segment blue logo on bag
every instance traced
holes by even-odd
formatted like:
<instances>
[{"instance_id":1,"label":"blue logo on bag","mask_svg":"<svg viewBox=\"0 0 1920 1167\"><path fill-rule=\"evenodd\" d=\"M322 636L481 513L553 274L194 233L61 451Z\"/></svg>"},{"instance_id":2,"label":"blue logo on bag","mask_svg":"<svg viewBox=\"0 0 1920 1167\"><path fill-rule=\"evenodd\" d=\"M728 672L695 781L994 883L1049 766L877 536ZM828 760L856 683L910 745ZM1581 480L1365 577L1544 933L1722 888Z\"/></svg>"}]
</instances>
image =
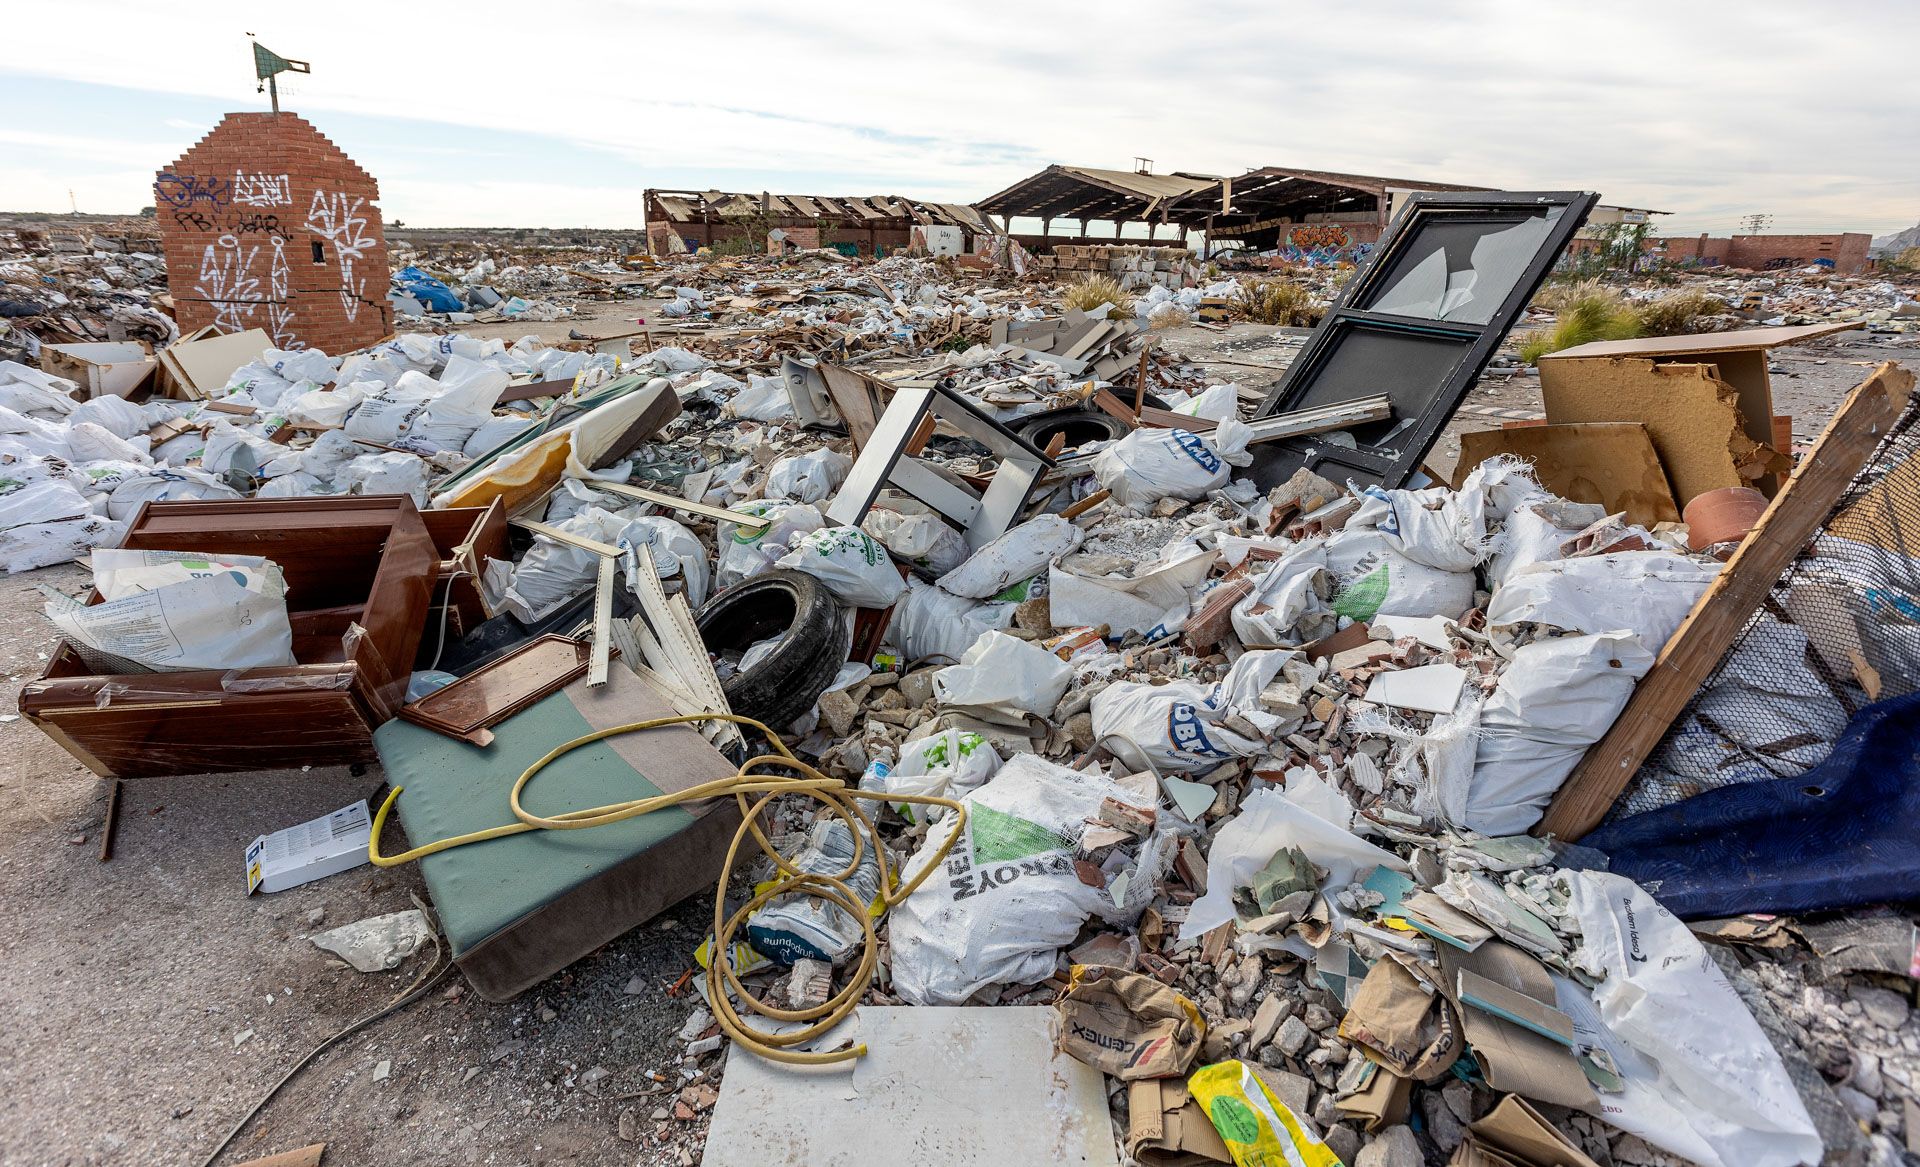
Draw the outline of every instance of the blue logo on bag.
<instances>
[{"instance_id":1,"label":"blue logo on bag","mask_svg":"<svg viewBox=\"0 0 1920 1167\"><path fill-rule=\"evenodd\" d=\"M1192 432L1180 429L1175 429L1169 432L1171 440L1194 461L1210 474L1216 473L1221 469L1222 463L1216 453L1198 436Z\"/></svg>"},{"instance_id":2,"label":"blue logo on bag","mask_svg":"<svg viewBox=\"0 0 1920 1167\"><path fill-rule=\"evenodd\" d=\"M1175 749L1197 756L1212 757L1223 757L1224 753L1212 744L1205 734L1195 706L1189 703L1175 703L1169 710L1168 731L1170 740Z\"/></svg>"}]
</instances>

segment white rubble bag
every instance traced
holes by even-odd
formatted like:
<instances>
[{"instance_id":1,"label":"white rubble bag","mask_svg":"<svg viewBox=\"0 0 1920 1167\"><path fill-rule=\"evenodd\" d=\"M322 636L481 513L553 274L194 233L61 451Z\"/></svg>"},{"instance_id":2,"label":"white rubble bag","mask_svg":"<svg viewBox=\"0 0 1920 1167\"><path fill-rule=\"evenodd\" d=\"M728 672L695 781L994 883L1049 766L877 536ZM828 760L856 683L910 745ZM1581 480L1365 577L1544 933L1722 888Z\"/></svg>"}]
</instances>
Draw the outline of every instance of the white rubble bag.
<instances>
[{"instance_id":1,"label":"white rubble bag","mask_svg":"<svg viewBox=\"0 0 1920 1167\"><path fill-rule=\"evenodd\" d=\"M859 784L863 790L890 795L911 795L959 798L986 783L999 769L1003 761L990 742L977 732L948 728L903 744L897 764L872 763ZM932 822L948 813L945 807L901 802L889 804L909 822L917 822L923 813Z\"/></svg>"},{"instance_id":2,"label":"white rubble bag","mask_svg":"<svg viewBox=\"0 0 1920 1167\"><path fill-rule=\"evenodd\" d=\"M899 649L910 663L939 657L957 663L981 635L1010 626L1019 605L1011 602L978 601L952 595L934 584L928 584L916 578L908 578L906 588L897 601L885 639Z\"/></svg>"},{"instance_id":3,"label":"white rubble bag","mask_svg":"<svg viewBox=\"0 0 1920 1167\"><path fill-rule=\"evenodd\" d=\"M644 516L625 521L614 544L624 551L623 568L631 580L639 569L636 548L645 547L658 577L665 581L679 575L684 583L687 602L697 609L708 597L710 569L705 547L689 528L667 516Z\"/></svg>"},{"instance_id":4,"label":"white rubble bag","mask_svg":"<svg viewBox=\"0 0 1920 1167\"><path fill-rule=\"evenodd\" d=\"M1232 607L1231 618L1236 635L1248 647L1295 646L1313 641L1336 632L1342 615L1334 610L1331 600L1337 585L1327 566L1325 540L1305 540L1272 564L1257 579L1252 590Z\"/></svg>"},{"instance_id":5,"label":"white rubble bag","mask_svg":"<svg viewBox=\"0 0 1920 1167\"><path fill-rule=\"evenodd\" d=\"M1603 1027L1644 1059L1621 1067L1629 1088L1623 1095L1608 1095L1600 1118L1653 1144L1709 1167L1797 1167L1821 1162L1824 1145L1776 1050L1712 958L1686 926L1631 880L1606 872L1564 871L1558 876L1568 885L1584 942L1573 958L1578 966L1605 976L1591 993Z\"/></svg>"},{"instance_id":6,"label":"white rubble bag","mask_svg":"<svg viewBox=\"0 0 1920 1167\"><path fill-rule=\"evenodd\" d=\"M765 422L793 416L792 402L783 379L750 374L748 387L735 395L726 405L725 412L734 417ZM668 308L682 301L669 302Z\"/></svg>"},{"instance_id":7,"label":"white rubble bag","mask_svg":"<svg viewBox=\"0 0 1920 1167\"><path fill-rule=\"evenodd\" d=\"M532 546L512 568L511 582L502 599L502 606L526 623L532 623L548 615L591 585L598 574L600 554L536 533ZM590 507L553 525L559 530L614 547L621 546L630 519L598 507ZM648 542L644 538L627 543Z\"/></svg>"},{"instance_id":8,"label":"white rubble bag","mask_svg":"<svg viewBox=\"0 0 1920 1167\"><path fill-rule=\"evenodd\" d=\"M1138 428L1098 453L1093 472L1100 486L1110 491L1115 502L1130 506L1144 506L1167 496L1195 500L1228 483L1232 467L1250 465L1251 458L1246 449L1253 432L1244 422L1224 421L1206 437L1183 429Z\"/></svg>"},{"instance_id":9,"label":"white rubble bag","mask_svg":"<svg viewBox=\"0 0 1920 1167\"><path fill-rule=\"evenodd\" d=\"M958 664L938 670L933 677L933 691L940 706L997 723L1024 727L1029 716L1048 718L1074 678L1073 666L1043 648L997 630L983 634L965 651Z\"/></svg>"},{"instance_id":10,"label":"white rubble bag","mask_svg":"<svg viewBox=\"0 0 1920 1167\"><path fill-rule=\"evenodd\" d=\"M1094 737L1132 770L1188 772L1209 769L1230 758L1252 756L1265 748L1266 737L1281 720L1260 708L1259 695L1288 662L1301 654L1278 650L1249 651L1235 661L1224 680L1211 686L1185 681L1159 685L1125 681L1113 683L1093 697L1091 707Z\"/></svg>"},{"instance_id":11,"label":"white rubble bag","mask_svg":"<svg viewBox=\"0 0 1920 1167\"><path fill-rule=\"evenodd\" d=\"M93 605L50 603L46 612L63 634L93 649L156 671L293 666L292 633L286 606L286 587L280 567L266 559L242 555L207 557L188 552L99 549L93 552L95 583L103 602Z\"/></svg>"},{"instance_id":12,"label":"white rubble bag","mask_svg":"<svg viewBox=\"0 0 1920 1167\"><path fill-rule=\"evenodd\" d=\"M128 480L113 490L109 498L108 516L114 520L130 521L145 502L174 499L197 500L243 498L241 494L204 471L188 467L166 469Z\"/></svg>"},{"instance_id":13,"label":"white rubble bag","mask_svg":"<svg viewBox=\"0 0 1920 1167\"><path fill-rule=\"evenodd\" d=\"M861 528L901 558L941 575L960 565L971 553L963 536L930 512L909 513L876 507L862 521Z\"/></svg>"},{"instance_id":14,"label":"white rubble bag","mask_svg":"<svg viewBox=\"0 0 1920 1167\"><path fill-rule=\"evenodd\" d=\"M938 578L938 585L955 595L977 599L989 598L1044 571L1059 557L1077 548L1083 539L1083 532L1070 521L1056 514L1044 514L1012 528L974 552L963 563Z\"/></svg>"},{"instance_id":15,"label":"white rubble bag","mask_svg":"<svg viewBox=\"0 0 1920 1167\"><path fill-rule=\"evenodd\" d=\"M767 497L783 498L802 503L817 503L828 499L844 480L852 465L852 460L843 454L822 447L806 453L778 459L769 470L766 486Z\"/></svg>"},{"instance_id":16,"label":"white rubble bag","mask_svg":"<svg viewBox=\"0 0 1920 1167\"><path fill-rule=\"evenodd\" d=\"M852 607L882 609L892 606L906 589L906 583L883 547L864 531L851 527L829 527L803 534L793 545L793 549L777 561L777 567L794 569L819 578L839 601Z\"/></svg>"},{"instance_id":17,"label":"white rubble bag","mask_svg":"<svg viewBox=\"0 0 1920 1167\"><path fill-rule=\"evenodd\" d=\"M1487 632L1496 650L1509 657L1513 652L1515 625L1534 622L1577 634L1594 634L1615 629L1631 629L1645 649L1658 653L1720 571L1720 563L1704 563L1667 551L1629 551L1536 563L1517 571L1493 595L1487 610Z\"/></svg>"},{"instance_id":18,"label":"white rubble bag","mask_svg":"<svg viewBox=\"0 0 1920 1167\"><path fill-rule=\"evenodd\" d=\"M825 527L825 520L817 508L809 504L773 499L747 503L733 509L740 513L769 519L767 528L753 529L723 520L716 527L717 558L715 582L716 589L724 589L772 567L803 534Z\"/></svg>"},{"instance_id":19,"label":"white rubble bag","mask_svg":"<svg viewBox=\"0 0 1920 1167\"><path fill-rule=\"evenodd\" d=\"M10 527L0 532L0 566L11 574L70 561L95 548L116 544L124 538L128 524L95 514L78 518Z\"/></svg>"},{"instance_id":20,"label":"white rubble bag","mask_svg":"<svg viewBox=\"0 0 1920 1167\"><path fill-rule=\"evenodd\" d=\"M1155 804L1094 770L1077 772L1028 753L1009 759L986 784L965 796L967 823L939 870L889 915L892 985L902 998L914 1005L957 1005L992 985L1037 983L1055 972L1059 949L1073 940L1091 915L1121 926L1131 923L1152 899L1155 881L1164 873L1178 836L1158 830L1141 843L1137 862L1118 857L1107 887L1092 887L1075 873L1075 851L1087 820L1107 798L1152 812ZM903 869L901 883L909 882L934 861L939 843L955 834L954 816L947 816ZM1113 886L1119 873L1127 873L1124 893L1116 903Z\"/></svg>"},{"instance_id":21,"label":"white rubble bag","mask_svg":"<svg viewBox=\"0 0 1920 1167\"><path fill-rule=\"evenodd\" d=\"M1593 635L1543 639L1516 649L1495 693L1482 705L1475 765L1462 822L1456 824L1494 837L1524 834L1538 822L1546 806L1590 745L1604 736L1627 703L1638 680L1651 668L1656 655L1642 646L1637 633L1623 629Z\"/></svg>"},{"instance_id":22,"label":"white rubble bag","mask_svg":"<svg viewBox=\"0 0 1920 1167\"><path fill-rule=\"evenodd\" d=\"M411 495L417 507L427 507L429 474L427 463L417 456L400 450L360 455L337 471L334 480L341 493L369 495L404 494Z\"/></svg>"}]
</instances>

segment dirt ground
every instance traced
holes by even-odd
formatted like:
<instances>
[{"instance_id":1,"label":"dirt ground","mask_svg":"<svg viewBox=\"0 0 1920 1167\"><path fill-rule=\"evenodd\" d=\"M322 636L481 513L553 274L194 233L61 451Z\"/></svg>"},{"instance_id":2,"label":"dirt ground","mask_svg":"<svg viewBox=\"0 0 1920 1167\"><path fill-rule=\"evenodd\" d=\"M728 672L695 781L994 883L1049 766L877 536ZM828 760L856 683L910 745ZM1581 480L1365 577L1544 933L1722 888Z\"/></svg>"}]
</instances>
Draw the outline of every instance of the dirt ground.
<instances>
[{"instance_id":1,"label":"dirt ground","mask_svg":"<svg viewBox=\"0 0 1920 1167\"><path fill-rule=\"evenodd\" d=\"M242 854L251 839L374 794L381 775L333 765L292 772L127 782L113 860L97 860L108 788L30 724L11 715L0 727L0 936L0 1165L197 1165L233 1122L315 1043L397 995L423 968L424 952L389 974L361 975L314 948L306 937L331 926L406 908L422 886L413 870L365 867L273 896L246 897ZM688 968L711 904L699 898L593 954L510 1005L488 1005L452 976L427 999L331 1050L273 1101L221 1161L227 1163L324 1141L332 1164L620 1165L687 1162L676 1149L621 1140L619 1113L647 1134L665 1094L634 1097L679 1047L671 1039L699 998L666 991ZM1812 438L1842 395L1875 361L1920 355L1855 333L1776 354L1775 393L1801 439ZM0 646L12 710L20 685L37 675L55 642L37 587L79 590L85 571L65 566L0 579L0 620L16 630ZM1220 375L1260 389L1276 380L1298 345L1271 327L1239 325L1225 335L1187 328L1162 334L1169 348L1204 356ZM1495 372L1474 392L1444 438L1434 462L1448 470L1461 432L1540 412L1537 377ZM630 302L586 305L582 317L540 326L470 326L462 331L508 336L612 331L645 309Z\"/></svg>"}]
</instances>

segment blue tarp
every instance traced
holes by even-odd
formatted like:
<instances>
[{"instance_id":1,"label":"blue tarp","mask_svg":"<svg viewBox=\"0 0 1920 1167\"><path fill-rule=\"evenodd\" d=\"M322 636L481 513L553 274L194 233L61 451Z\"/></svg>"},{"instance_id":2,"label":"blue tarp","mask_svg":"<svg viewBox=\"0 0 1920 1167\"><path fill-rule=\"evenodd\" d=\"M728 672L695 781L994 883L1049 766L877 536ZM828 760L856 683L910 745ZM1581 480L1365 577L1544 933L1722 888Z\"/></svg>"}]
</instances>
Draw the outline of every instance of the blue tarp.
<instances>
[{"instance_id":1,"label":"blue tarp","mask_svg":"<svg viewBox=\"0 0 1920 1167\"><path fill-rule=\"evenodd\" d=\"M1579 841L1610 855L1611 869L1646 886L1665 907L1684 919L1714 918L1750 912L1800 913L1920 899L1920 692L1875 703L1854 716L1826 761L1798 777L1719 788L1661 809L1608 824Z\"/></svg>"},{"instance_id":2,"label":"blue tarp","mask_svg":"<svg viewBox=\"0 0 1920 1167\"><path fill-rule=\"evenodd\" d=\"M415 266L408 266L395 275L394 279L406 293L418 299L430 312L457 312L466 310L466 306L448 285Z\"/></svg>"}]
</instances>

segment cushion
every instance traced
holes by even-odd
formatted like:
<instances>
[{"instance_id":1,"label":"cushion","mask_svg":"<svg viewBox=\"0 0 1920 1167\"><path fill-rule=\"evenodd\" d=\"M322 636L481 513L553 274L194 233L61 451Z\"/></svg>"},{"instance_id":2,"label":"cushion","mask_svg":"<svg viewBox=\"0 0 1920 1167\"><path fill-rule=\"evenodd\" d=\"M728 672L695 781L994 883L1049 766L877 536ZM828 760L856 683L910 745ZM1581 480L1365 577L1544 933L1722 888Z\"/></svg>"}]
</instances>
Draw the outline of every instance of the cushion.
<instances>
[{"instance_id":1,"label":"cushion","mask_svg":"<svg viewBox=\"0 0 1920 1167\"><path fill-rule=\"evenodd\" d=\"M455 960L482 998L503 1002L697 891L713 887L740 815L732 797L659 810L604 827L534 831L454 848L420 860L421 871ZM374 742L391 786L403 788L396 814L412 846L514 822L508 799L513 783L524 770L556 746L596 730L673 714L673 708L647 683L616 662L605 685L593 687L582 678L492 728L496 740L484 749L396 719L376 730ZM735 773L737 769L690 726L672 726L618 736L577 749L549 765L529 784L523 800L530 813L551 815L680 790Z\"/></svg>"}]
</instances>

